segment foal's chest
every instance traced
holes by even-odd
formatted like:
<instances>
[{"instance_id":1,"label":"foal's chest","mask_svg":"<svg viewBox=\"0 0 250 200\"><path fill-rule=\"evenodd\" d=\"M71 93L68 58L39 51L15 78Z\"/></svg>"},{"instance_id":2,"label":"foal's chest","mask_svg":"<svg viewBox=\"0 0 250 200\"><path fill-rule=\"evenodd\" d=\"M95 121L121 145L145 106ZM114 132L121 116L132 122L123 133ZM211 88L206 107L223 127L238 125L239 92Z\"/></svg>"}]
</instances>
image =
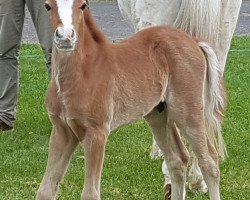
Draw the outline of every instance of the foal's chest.
<instances>
[{"instance_id":1,"label":"foal's chest","mask_svg":"<svg viewBox=\"0 0 250 200\"><path fill-rule=\"evenodd\" d=\"M92 123L97 124L109 121L110 119L110 110L108 105L110 105L108 95L101 94L101 91L95 91L95 89L91 88L92 90L85 89L84 91L78 90L74 90L77 88L73 88L67 91L61 89L60 92L55 82L49 86L47 94L46 103L47 109L50 115L54 115L58 116L65 121L67 119L81 119L85 124Z\"/></svg>"}]
</instances>

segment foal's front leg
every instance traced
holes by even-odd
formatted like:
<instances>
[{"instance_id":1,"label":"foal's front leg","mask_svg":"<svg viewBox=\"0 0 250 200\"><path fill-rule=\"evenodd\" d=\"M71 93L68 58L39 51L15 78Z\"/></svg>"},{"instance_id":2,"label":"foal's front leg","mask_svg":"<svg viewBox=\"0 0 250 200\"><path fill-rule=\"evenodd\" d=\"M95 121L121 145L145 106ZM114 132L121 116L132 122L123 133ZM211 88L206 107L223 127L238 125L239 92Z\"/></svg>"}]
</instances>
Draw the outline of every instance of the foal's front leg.
<instances>
[{"instance_id":1,"label":"foal's front leg","mask_svg":"<svg viewBox=\"0 0 250 200\"><path fill-rule=\"evenodd\" d=\"M58 188L59 183L62 179L67 168L70 158L76 147L78 143L78 140L70 129L64 125L59 118L53 117L54 124L53 128L50 139L49 152L47 166L46 171L41 184L38 190L36 198L38 200L50 200L55 199Z\"/></svg>"},{"instance_id":2,"label":"foal's front leg","mask_svg":"<svg viewBox=\"0 0 250 200\"><path fill-rule=\"evenodd\" d=\"M84 189L82 195L82 200L99 200L101 199L100 194L100 187L101 175L104 157L106 141L107 133L104 128L88 128L84 140L80 143L82 144L84 148L85 162L85 168Z\"/></svg>"}]
</instances>

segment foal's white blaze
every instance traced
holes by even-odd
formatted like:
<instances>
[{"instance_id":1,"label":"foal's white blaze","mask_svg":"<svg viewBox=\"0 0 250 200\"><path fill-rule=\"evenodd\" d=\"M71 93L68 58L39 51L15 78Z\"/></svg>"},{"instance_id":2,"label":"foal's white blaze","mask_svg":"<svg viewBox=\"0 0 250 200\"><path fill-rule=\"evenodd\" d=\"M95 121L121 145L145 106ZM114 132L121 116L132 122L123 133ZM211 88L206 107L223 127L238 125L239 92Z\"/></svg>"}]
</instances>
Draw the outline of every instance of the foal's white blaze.
<instances>
[{"instance_id":1,"label":"foal's white blaze","mask_svg":"<svg viewBox=\"0 0 250 200\"><path fill-rule=\"evenodd\" d=\"M58 9L58 13L63 25L64 29L68 30L72 30L73 29L72 18L72 14L73 0L56 0L57 5Z\"/></svg>"}]
</instances>

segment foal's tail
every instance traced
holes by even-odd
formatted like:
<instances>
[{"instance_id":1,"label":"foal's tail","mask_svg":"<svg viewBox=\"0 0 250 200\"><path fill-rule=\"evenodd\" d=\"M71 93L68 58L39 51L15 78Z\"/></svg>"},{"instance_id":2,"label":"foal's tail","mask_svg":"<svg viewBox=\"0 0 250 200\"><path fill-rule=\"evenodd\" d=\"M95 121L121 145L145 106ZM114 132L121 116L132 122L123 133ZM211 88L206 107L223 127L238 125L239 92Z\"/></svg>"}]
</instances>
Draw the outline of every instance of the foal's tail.
<instances>
[{"instance_id":1,"label":"foal's tail","mask_svg":"<svg viewBox=\"0 0 250 200\"><path fill-rule=\"evenodd\" d=\"M224 115L223 114L225 110L226 104L226 99L225 90L223 84L223 79L222 75L223 75L218 66L218 60L216 55L214 51L207 43L203 42L199 42L198 44L202 50L206 58L207 62L207 83L205 99L205 106L206 118L208 130L209 138L213 141L219 155L223 159L227 158L227 153L226 148L223 137L221 131L221 126Z\"/></svg>"}]
</instances>

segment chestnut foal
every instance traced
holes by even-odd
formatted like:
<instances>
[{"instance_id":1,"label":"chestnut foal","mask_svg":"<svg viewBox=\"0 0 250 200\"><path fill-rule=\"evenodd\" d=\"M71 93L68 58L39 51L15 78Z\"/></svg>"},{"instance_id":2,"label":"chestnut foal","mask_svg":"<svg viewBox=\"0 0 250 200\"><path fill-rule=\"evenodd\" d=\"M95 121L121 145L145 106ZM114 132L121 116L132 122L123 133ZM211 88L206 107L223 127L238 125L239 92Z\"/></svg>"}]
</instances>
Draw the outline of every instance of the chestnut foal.
<instances>
[{"instance_id":1,"label":"chestnut foal","mask_svg":"<svg viewBox=\"0 0 250 200\"><path fill-rule=\"evenodd\" d=\"M183 32L171 27L161 26L143 30L132 37L117 44L110 43L96 25L85 0L48 0L45 4L46 9L50 11L51 22L55 30L52 60L53 70L51 82L48 89L46 101L47 108L53 127L50 140L49 155L46 171L38 191L36 199L40 200L55 199L59 184L63 177L69 163L72 154L79 143L83 146L85 158L85 172L84 189L82 193L82 200L100 200L100 182L106 141L110 132L121 125L126 124L144 117L152 129L155 138L167 161L172 181L172 200L185 200L185 180L189 154L185 146L180 139L180 134L184 135L190 143L198 161L209 190L210 200L220 200L219 183L220 176L217 151L213 144L214 139L218 148L225 148L220 131L225 103L224 91L215 53L208 44L195 40Z\"/></svg>"}]
</instances>

